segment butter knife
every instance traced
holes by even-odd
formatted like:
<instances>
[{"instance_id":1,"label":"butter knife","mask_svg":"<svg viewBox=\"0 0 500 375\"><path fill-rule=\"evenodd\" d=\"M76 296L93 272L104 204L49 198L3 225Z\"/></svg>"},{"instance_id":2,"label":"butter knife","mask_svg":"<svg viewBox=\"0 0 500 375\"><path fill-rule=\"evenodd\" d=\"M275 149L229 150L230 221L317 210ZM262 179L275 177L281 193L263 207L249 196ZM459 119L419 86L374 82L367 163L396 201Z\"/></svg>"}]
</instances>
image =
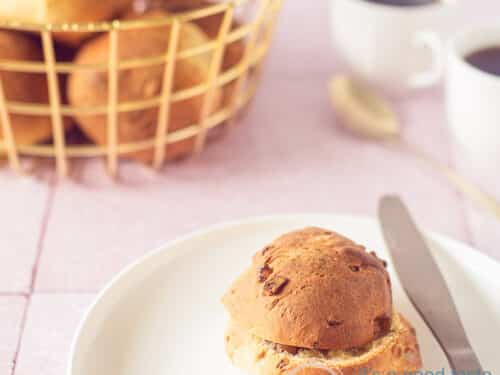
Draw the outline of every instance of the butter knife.
<instances>
[{"instance_id":1,"label":"butter knife","mask_svg":"<svg viewBox=\"0 0 500 375\"><path fill-rule=\"evenodd\" d=\"M396 270L403 287L412 303L436 338L443 350L453 370L465 373L471 372L483 374L482 367L467 337L454 302L444 279L423 237L400 198L396 196L384 196L379 203L379 218L386 243L391 253ZM422 277L424 269L426 275Z\"/></svg>"}]
</instances>

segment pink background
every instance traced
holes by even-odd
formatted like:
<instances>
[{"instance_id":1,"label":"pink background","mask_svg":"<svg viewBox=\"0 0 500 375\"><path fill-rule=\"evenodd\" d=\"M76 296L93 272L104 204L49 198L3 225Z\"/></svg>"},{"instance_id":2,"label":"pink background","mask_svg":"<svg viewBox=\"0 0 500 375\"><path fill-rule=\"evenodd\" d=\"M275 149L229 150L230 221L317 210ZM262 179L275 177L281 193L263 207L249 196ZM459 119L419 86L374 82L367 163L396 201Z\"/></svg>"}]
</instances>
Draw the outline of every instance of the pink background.
<instances>
[{"instance_id":1,"label":"pink background","mask_svg":"<svg viewBox=\"0 0 500 375\"><path fill-rule=\"evenodd\" d=\"M323 212L374 215L378 198L385 193L398 193L403 197L422 226L469 243L500 260L500 228L498 222L477 211L449 186L442 177L406 154L353 138L337 128L326 90L327 79L339 69L328 32L327 1L285 0L284 9L259 95L242 123L224 139L212 145L199 157L168 166L160 176L138 166L126 165L122 176L126 183L116 184L107 178L101 160L78 166L80 180L59 183L49 174L38 178L13 176L9 171L0 170L0 200L1 214L0 259L0 375L61 375L65 373L69 344L80 316L98 290L122 267L153 248L187 232L223 221L271 213ZM405 125L405 137L446 164L459 165L460 159L453 160L443 107L441 87L396 103ZM469 1L460 4L468 18L461 25L496 17L500 6L495 0ZM500 198L500 183L488 188Z\"/></svg>"}]
</instances>

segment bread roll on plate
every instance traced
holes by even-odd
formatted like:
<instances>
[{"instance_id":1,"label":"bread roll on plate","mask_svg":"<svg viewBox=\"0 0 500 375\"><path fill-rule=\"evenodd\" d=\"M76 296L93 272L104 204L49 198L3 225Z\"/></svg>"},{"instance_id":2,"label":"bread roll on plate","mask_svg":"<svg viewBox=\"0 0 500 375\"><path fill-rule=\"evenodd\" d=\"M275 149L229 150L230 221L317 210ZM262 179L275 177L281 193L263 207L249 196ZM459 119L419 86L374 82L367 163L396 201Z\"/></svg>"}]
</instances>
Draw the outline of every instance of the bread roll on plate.
<instances>
[{"instance_id":1,"label":"bread roll on plate","mask_svg":"<svg viewBox=\"0 0 500 375\"><path fill-rule=\"evenodd\" d=\"M34 104L44 104L48 102L48 91L46 77L44 73L24 73L1 71L0 74L6 98L9 101ZM30 145L49 140L52 135L52 131L51 120L49 116L37 116L18 114L9 114L15 143L19 145ZM0 59L4 60L23 61L43 61L41 48L38 42L29 36L14 32L6 31L0 31ZM3 140L2 127L0 127L0 140Z\"/></svg>"},{"instance_id":2,"label":"bread roll on plate","mask_svg":"<svg viewBox=\"0 0 500 375\"><path fill-rule=\"evenodd\" d=\"M419 369L421 362L415 331L401 315L393 311L390 280L383 261L352 241L336 233L318 228L307 228L283 235L254 256L252 264L234 283L222 300L231 317L226 337L227 353L235 365L254 375L298 374L325 375L329 373L326 369L345 375L358 375L363 368L385 374L392 371L398 374Z\"/></svg>"},{"instance_id":3,"label":"bread roll on plate","mask_svg":"<svg viewBox=\"0 0 500 375\"><path fill-rule=\"evenodd\" d=\"M160 56L166 52L170 33L170 25L140 30L128 30L119 32L119 60ZM161 94L164 65L154 65L146 67L119 71L119 102L134 101L150 99ZM107 73L88 70L83 70L74 73L70 76L68 84L68 96L71 104L75 106L101 106L107 104L108 81ZM158 122L158 108L149 108L143 110L120 113L118 119L118 143L128 143L154 139ZM212 53L205 53L176 61L173 87L175 91L191 88L207 82ZM199 122L204 95L199 95L195 97L172 103L170 113L169 131L181 129ZM89 64L107 61L109 56L109 42L107 34L87 42L76 56L75 63ZM107 145L107 117L103 115L86 116L82 115L75 118L86 135L98 145ZM186 50L206 43L209 39L197 25L186 23L181 26L178 51ZM187 155L193 150L194 140L193 137L168 145L166 159L172 159ZM142 151L127 153L124 157L148 163L152 161L154 154L152 147ZM167 16L163 11L151 11L142 17L156 18ZM213 110L219 108L221 97L220 90L217 89L214 97Z\"/></svg>"},{"instance_id":4,"label":"bread roll on plate","mask_svg":"<svg viewBox=\"0 0 500 375\"><path fill-rule=\"evenodd\" d=\"M128 8L132 4L133 0L2 0L0 3L0 19L42 24L49 23L61 24L62 23L75 23L96 22L110 20L117 16ZM66 32L55 33L56 39L72 45L77 45L84 39L90 35L88 33Z\"/></svg>"}]
</instances>

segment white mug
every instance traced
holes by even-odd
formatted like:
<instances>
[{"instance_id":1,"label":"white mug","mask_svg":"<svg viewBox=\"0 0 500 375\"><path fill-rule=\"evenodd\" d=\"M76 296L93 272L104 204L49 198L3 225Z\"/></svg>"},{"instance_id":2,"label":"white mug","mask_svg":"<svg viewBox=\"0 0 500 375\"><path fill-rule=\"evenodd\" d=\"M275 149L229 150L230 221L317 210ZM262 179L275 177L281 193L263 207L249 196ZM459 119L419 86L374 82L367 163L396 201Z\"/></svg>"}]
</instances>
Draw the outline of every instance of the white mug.
<instances>
[{"instance_id":1,"label":"white mug","mask_svg":"<svg viewBox=\"0 0 500 375\"><path fill-rule=\"evenodd\" d=\"M429 87L438 82L442 76L445 56L443 39L454 23L456 12L453 0L443 0L424 5L403 6L382 4L365 0L331 0L331 28L337 50L353 75L358 79L381 88L390 93L401 94L417 89Z\"/></svg>"},{"instance_id":2,"label":"white mug","mask_svg":"<svg viewBox=\"0 0 500 375\"><path fill-rule=\"evenodd\" d=\"M465 167L471 171L487 185L498 186L498 182L500 167L500 77L483 71L467 62L466 57L471 53L486 47L500 46L500 26L474 28L456 36L449 44L447 53L448 57L446 80L446 104L450 127L457 146L457 155Z\"/></svg>"}]
</instances>

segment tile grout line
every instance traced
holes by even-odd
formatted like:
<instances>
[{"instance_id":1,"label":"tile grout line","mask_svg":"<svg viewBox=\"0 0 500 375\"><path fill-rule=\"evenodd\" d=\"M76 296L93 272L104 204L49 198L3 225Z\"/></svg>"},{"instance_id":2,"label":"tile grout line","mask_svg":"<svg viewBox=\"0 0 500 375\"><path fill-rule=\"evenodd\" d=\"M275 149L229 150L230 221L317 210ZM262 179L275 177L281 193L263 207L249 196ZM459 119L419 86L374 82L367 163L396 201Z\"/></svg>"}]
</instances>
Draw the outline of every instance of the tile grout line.
<instances>
[{"instance_id":1,"label":"tile grout line","mask_svg":"<svg viewBox=\"0 0 500 375\"><path fill-rule=\"evenodd\" d=\"M469 245L473 246L477 245L474 238L468 213L467 212L467 197L462 193L456 190L455 189L455 194L459 202L459 208L462 213L462 218L464 227L466 230L466 234L467 240ZM448 165L453 170L457 171L456 155L454 151L454 145L452 141L448 141L448 151L447 153ZM450 136L452 134L448 133Z\"/></svg>"},{"instance_id":2,"label":"tile grout line","mask_svg":"<svg viewBox=\"0 0 500 375\"><path fill-rule=\"evenodd\" d=\"M438 175L435 171L431 171L431 173L434 173L445 181L451 191L451 194L456 197L457 203L456 207L461 214L461 223L465 231L464 241L469 245L474 246L476 245L472 231L469 218L466 207L467 203L467 197L465 196L452 185L442 174ZM455 170L457 169L453 152L453 145L451 142L447 142L446 150L447 148L446 159L444 165ZM430 156L434 157L433 155L429 154Z\"/></svg>"},{"instance_id":3,"label":"tile grout line","mask_svg":"<svg viewBox=\"0 0 500 375\"><path fill-rule=\"evenodd\" d=\"M39 295L94 295L99 293L99 289L91 290L86 290L80 289L80 290L46 289L40 289L33 293L29 292L0 292L0 297L23 297L27 298L34 294Z\"/></svg>"},{"instance_id":4,"label":"tile grout line","mask_svg":"<svg viewBox=\"0 0 500 375\"><path fill-rule=\"evenodd\" d=\"M30 304L30 295L26 295L24 298L26 299L26 303L24 309L21 319L20 329L19 330L19 336L16 345L14 355L11 362L12 367L11 370L11 375L15 375L16 367L20 350L22 338L24 333L27 319L28 312Z\"/></svg>"},{"instance_id":5,"label":"tile grout line","mask_svg":"<svg viewBox=\"0 0 500 375\"><path fill-rule=\"evenodd\" d=\"M99 293L99 289L93 290L67 290L47 289L43 289L41 290L37 290L35 294L38 296L41 295L95 295Z\"/></svg>"},{"instance_id":6,"label":"tile grout line","mask_svg":"<svg viewBox=\"0 0 500 375\"><path fill-rule=\"evenodd\" d=\"M29 292L0 292L0 297L27 297L29 296Z\"/></svg>"},{"instance_id":7,"label":"tile grout line","mask_svg":"<svg viewBox=\"0 0 500 375\"><path fill-rule=\"evenodd\" d=\"M461 194L462 193L456 192L459 197L460 205L460 209L462 213L463 223L464 226L466 230L466 234L467 240L469 245L474 246L472 247L477 248L477 244L475 240L475 236L473 234L471 223L468 212L467 207L466 197Z\"/></svg>"},{"instance_id":8,"label":"tile grout line","mask_svg":"<svg viewBox=\"0 0 500 375\"><path fill-rule=\"evenodd\" d=\"M40 232L37 244L37 251L34 263L31 274L31 280L29 292L30 296L33 294L38 273L39 264L43 251L43 246L50 216L52 209L53 204L56 190L56 185L53 179L49 182L50 184L49 193L48 195L44 212L42 219Z\"/></svg>"},{"instance_id":9,"label":"tile grout line","mask_svg":"<svg viewBox=\"0 0 500 375\"><path fill-rule=\"evenodd\" d=\"M464 194L459 191L448 181L447 182L453 191L456 198L458 202L458 208L462 214L462 222L463 226L466 231L465 237L466 237L467 244L474 246L475 244L474 238L467 213L466 204L467 204L466 200L467 198ZM448 122L449 120L445 110L444 117L444 124L446 139L445 137L446 149L446 163L445 165L453 170L457 171L456 158L454 148L454 144ZM445 99L445 94L442 86L439 90L440 100L443 104Z\"/></svg>"},{"instance_id":10,"label":"tile grout line","mask_svg":"<svg viewBox=\"0 0 500 375\"><path fill-rule=\"evenodd\" d=\"M19 336L12 361L12 366L11 375L15 375L19 355L27 322L28 313L31 303L31 298L33 294L38 270L39 262L41 258L43 246L49 219L52 209L56 188L54 177L54 175L48 180L48 193L40 226L40 230L36 247L36 254L31 274L31 280L28 292L23 294L26 299L26 303L22 317L19 332Z\"/></svg>"}]
</instances>

